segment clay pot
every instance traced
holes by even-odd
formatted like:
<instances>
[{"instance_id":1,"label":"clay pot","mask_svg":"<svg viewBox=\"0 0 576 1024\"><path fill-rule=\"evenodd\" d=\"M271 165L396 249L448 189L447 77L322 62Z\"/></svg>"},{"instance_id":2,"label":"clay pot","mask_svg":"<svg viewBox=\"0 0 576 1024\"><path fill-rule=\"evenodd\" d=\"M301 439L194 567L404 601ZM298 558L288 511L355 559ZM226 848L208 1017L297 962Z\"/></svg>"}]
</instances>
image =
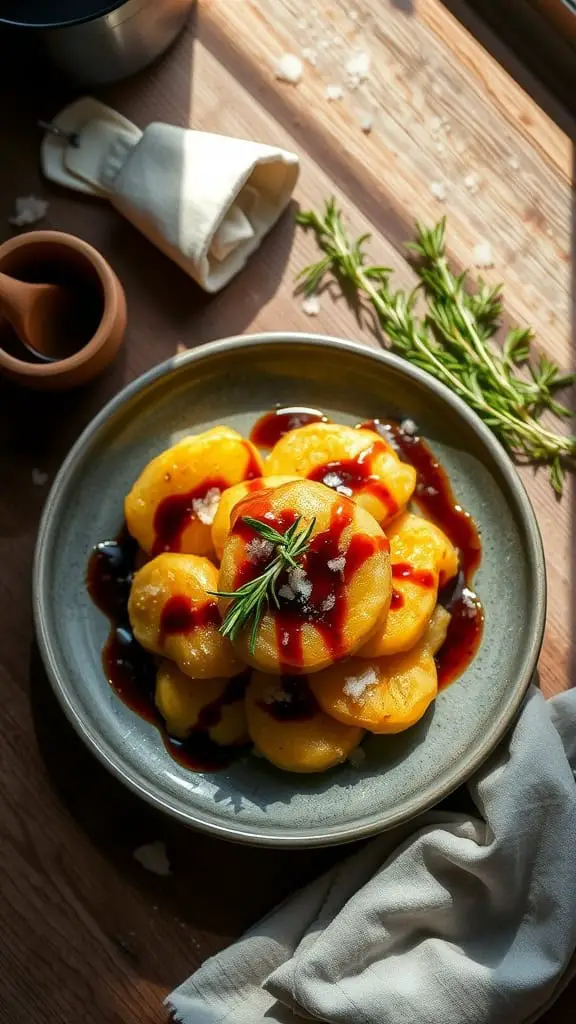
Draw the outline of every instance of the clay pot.
<instances>
[{"instance_id":1,"label":"clay pot","mask_svg":"<svg viewBox=\"0 0 576 1024\"><path fill-rule=\"evenodd\" d=\"M77 291L80 305L86 311L85 335L79 339L78 348L65 358L53 361L42 361L31 356L21 344L8 322L0 317L0 373L18 383L32 388L48 390L68 389L85 383L100 374L114 358L123 339L126 325L126 303L123 289L115 273L100 253L80 238L57 231L33 231L13 238L0 246L0 271L20 280L36 283L55 283Z\"/></svg>"}]
</instances>

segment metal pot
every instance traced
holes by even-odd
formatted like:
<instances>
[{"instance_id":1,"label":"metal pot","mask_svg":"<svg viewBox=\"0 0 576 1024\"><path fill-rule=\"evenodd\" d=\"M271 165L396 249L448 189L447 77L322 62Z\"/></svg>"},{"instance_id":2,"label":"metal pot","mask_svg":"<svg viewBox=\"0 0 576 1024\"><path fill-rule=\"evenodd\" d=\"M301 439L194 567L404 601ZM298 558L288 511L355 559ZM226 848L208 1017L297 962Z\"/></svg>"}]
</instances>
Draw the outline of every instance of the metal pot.
<instances>
[{"instance_id":1,"label":"metal pot","mask_svg":"<svg viewBox=\"0 0 576 1024\"><path fill-rule=\"evenodd\" d=\"M167 48L183 27L194 0L68 0L3 0L0 4L0 22L18 27L20 31L33 30L40 38L41 45L58 69L84 85L100 85L123 78L143 68Z\"/></svg>"}]
</instances>

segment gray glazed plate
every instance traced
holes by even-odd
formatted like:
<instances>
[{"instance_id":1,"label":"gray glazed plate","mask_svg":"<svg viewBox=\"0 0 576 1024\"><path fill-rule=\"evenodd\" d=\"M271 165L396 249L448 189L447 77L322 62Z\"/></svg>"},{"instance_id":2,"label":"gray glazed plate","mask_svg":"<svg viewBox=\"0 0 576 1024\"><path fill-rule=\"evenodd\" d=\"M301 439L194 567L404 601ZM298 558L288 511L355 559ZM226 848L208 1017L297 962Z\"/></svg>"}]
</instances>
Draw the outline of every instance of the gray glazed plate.
<instances>
[{"instance_id":1,"label":"gray glazed plate","mask_svg":"<svg viewBox=\"0 0 576 1024\"><path fill-rule=\"evenodd\" d=\"M545 572L541 541L531 506L511 462L486 428L462 402L428 376L396 357L348 342L320 336L272 334L227 339L173 358L126 387L92 422L70 452L53 485L39 530L34 577L34 605L38 640L53 687L73 725L101 761L139 795L184 822L229 839L267 845L302 846L344 842L373 834L409 819L450 792L481 764L513 721L538 660L545 615ZM189 773L166 753L158 731L124 706L105 679L100 658L109 623L89 599L84 582L87 562L94 543L114 535L122 523L123 497L146 462L179 435L226 423L247 434L254 420L277 403L318 406L334 420L351 424L377 416L408 416L416 421L449 474L457 498L475 517L483 539L483 559L475 581L487 615L480 653L461 679L445 690L417 727L399 736L369 737L364 743L367 759L360 770L347 764L317 777L284 773L252 756L219 773Z\"/></svg>"}]
</instances>

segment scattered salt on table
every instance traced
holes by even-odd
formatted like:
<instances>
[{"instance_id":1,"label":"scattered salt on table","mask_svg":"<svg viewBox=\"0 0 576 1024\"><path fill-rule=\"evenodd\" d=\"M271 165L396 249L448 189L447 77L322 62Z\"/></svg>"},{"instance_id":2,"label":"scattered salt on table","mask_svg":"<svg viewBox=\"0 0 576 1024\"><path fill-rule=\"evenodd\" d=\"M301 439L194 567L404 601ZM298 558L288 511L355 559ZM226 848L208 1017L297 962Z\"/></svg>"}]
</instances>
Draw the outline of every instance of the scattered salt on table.
<instances>
[{"instance_id":1,"label":"scattered salt on table","mask_svg":"<svg viewBox=\"0 0 576 1024\"><path fill-rule=\"evenodd\" d=\"M164 877L171 875L171 868L164 842L160 841L154 841L154 842L140 846L133 851L133 857L147 870L157 875Z\"/></svg>"},{"instance_id":2,"label":"scattered salt on table","mask_svg":"<svg viewBox=\"0 0 576 1024\"><path fill-rule=\"evenodd\" d=\"M480 269L487 269L494 266L494 259L493 250L490 242L486 240L481 240L475 247L473 253L473 258L474 266Z\"/></svg>"},{"instance_id":3,"label":"scattered salt on table","mask_svg":"<svg viewBox=\"0 0 576 1024\"><path fill-rule=\"evenodd\" d=\"M15 212L9 219L9 223L17 227L21 227L35 223L44 218L48 209L49 205L48 201L33 195L15 198Z\"/></svg>"},{"instance_id":4,"label":"scattered salt on table","mask_svg":"<svg viewBox=\"0 0 576 1024\"><path fill-rule=\"evenodd\" d=\"M341 100L344 94L342 87L336 84L329 84L325 90L325 96L328 101L334 101Z\"/></svg>"},{"instance_id":5,"label":"scattered salt on table","mask_svg":"<svg viewBox=\"0 0 576 1024\"><path fill-rule=\"evenodd\" d=\"M317 316L320 312L320 299L316 294L312 294L305 297L302 302L302 309L305 314L309 316Z\"/></svg>"},{"instance_id":6,"label":"scattered salt on table","mask_svg":"<svg viewBox=\"0 0 576 1024\"><path fill-rule=\"evenodd\" d=\"M275 66L275 77L279 80L296 85L301 81L303 70L303 62L297 55L289 53L284 53L278 60Z\"/></svg>"}]
</instances>

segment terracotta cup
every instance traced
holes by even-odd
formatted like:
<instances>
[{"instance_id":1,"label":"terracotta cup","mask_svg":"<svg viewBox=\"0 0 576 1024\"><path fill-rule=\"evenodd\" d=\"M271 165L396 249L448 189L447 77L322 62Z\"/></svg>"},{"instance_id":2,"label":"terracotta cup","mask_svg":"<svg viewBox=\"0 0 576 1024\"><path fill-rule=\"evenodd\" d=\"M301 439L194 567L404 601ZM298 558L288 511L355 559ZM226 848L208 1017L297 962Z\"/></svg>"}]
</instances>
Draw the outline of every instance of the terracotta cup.
<instances>
[{"instance_id":1,"label":"terracotta cup","mask_svg":"<svg viewBox=\"0 0 576 1024\"><path fill-rule=\"evenodd\" d=\"M17 338L10 324L0 316L0 373L18 383L35 389L54 390L71 388L85 383L101 373L114 358L123 339L126 325L126 303L123 289L114 271L99 252L79 237L56 231L34 231L12 238L0 246L0 271L20 280L36 283L56 283L78 291L78 300L87 309L86 336L81 338L77 349L70 355L55 361L43 361L30 356Z\"/></svg>"}]
</instances>

